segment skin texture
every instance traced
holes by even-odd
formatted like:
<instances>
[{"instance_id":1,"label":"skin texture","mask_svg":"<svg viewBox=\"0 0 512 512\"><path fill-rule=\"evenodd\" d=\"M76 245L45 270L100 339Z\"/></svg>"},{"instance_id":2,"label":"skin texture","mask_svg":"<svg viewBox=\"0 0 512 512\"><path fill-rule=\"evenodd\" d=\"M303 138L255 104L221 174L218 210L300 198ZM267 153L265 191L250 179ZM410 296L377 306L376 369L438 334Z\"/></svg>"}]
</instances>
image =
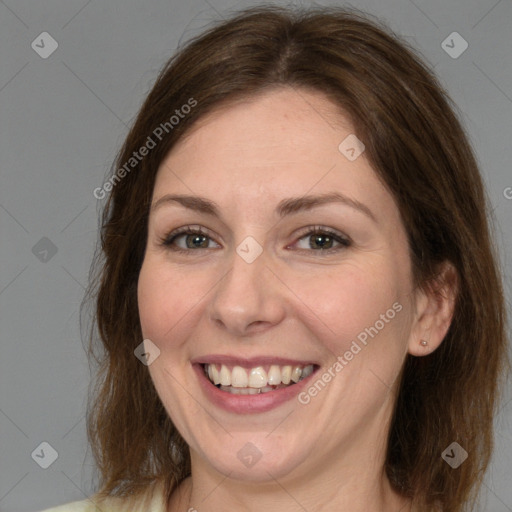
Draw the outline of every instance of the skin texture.
<instances>
[{"instance_id":1,"label":"skin texture","mask_svg":"<svg viewBox=\"0 0 512 512\"><path fill-rule=\"evenodd\" d=\"M308 510L410 511L410 503L392 491L383 471L387 435L396 394L397 380L407 352L420 357L436 349L446 333L452 316L452 295L437 299L413 288L406 233L395 202L363 155L350 162L337 147L353 130L348 120L335 113L335 106L319 93L285 87L208 115L170 152L158 171L152 203L168 193L204 196L219 205L220 219L184 208L177 203L166 203L151 212L148 227L148 244L137 287L142 334L159 348L160 356L148 367L160 399L191 450L192 474L173 496L168 510L273 510L298 510L299 504ZM321 377L350 347L359 334L380 319L396 302L402 307L357 354L307 405L294 398L267 412L247 415L224 411L206 399L190 360L209 353L245 357L270 356L312 361L320 366L314 380ZM350 206L333 203L280 218L273 210L282 199L337 191L368 206L376 220ZM178 253L160 243L174 229L186 226L201 227L207 234L201 249L189 248L187 253ZM329 241L335 252L323 255L308 229L316 225L331 229L353 241L349 247ZM235 250L248 235L258 241L264 251L249 265ZM262 457L255 465L247 469L236 455L248 441L257 447ZM175 246L186 248L186 234L175 241ZM420 339L428 340L428 347L420 346Z\"/></svg>"}]
</instances>

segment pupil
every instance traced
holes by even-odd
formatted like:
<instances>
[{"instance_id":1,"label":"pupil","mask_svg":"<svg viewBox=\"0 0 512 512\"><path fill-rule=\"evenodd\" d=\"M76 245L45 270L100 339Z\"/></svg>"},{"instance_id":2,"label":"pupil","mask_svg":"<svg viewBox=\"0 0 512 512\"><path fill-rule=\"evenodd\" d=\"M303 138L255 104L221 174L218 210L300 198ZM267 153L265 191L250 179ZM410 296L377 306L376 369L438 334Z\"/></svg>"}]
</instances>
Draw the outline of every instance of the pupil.
<instances>
[{"instance_id":1,"label":"pupil","mask_svg":"<svg viewBox=\"0 0 512 512\"><path fill-rule=\"evenodd\" d=\"M315 244L319 245L322 248L331 241L331 238L329 236L323 235L315 235ZM319 242L321 243L317 242L322 239L326 239L327 241L323 243Z\"/></svg>"},{"instance_id":2,"label":"pupil","mask_svg":"<svg viewBox=\"0 0 512 512\"><path fill-rule=\"evenodd\" d=\"M189 235L190 237L194 237L192 239L188 238L187 241L190 240L192 240L191 245L189 245L187 244L188 247L201 247L201 244L197 245L196 242L200 241L202 237L204 239L206 238L202 235Z\"/></svg>"}]
</instances>

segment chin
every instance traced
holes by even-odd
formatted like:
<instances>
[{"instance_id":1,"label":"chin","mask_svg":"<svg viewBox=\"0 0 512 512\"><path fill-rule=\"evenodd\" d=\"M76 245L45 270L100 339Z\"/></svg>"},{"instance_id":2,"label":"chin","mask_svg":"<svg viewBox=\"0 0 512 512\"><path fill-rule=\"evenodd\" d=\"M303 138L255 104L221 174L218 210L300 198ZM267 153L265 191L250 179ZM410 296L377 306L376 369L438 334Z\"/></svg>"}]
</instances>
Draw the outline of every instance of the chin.
<instances>
[{"instance_id":1,"label":"chin","mask_svg":"<svg viewBox=\"0 0 512 512\"><path fill-rule=\"evenodd\" d=\"M220 473L233 479L251 482L275 482L275 479L282 479L293 473L307 461L310 455L309 451L304 443L304 437L297 434L295 443L288 433L285 437L270 435L266 433L248 433L234 433L232 437L226 434L224 439L217 442L217 447L212 443L200 447L196 452L201 459L201 464L206 463Z\"/></svg>"}]
</instances>

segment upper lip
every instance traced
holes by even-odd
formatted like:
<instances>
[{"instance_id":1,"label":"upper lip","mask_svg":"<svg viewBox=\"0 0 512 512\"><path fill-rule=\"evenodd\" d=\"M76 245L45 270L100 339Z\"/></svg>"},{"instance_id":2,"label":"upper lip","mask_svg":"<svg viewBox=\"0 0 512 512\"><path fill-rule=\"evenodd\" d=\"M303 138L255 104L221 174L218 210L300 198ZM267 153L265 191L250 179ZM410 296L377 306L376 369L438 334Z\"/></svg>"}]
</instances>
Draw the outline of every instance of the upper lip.
<instances>
[{"instance_id":1,"label":"upper lip","mask_svg":"<svg viewBox=\"0 0 512 512\"><path fill-rule=\"evenodd\" d=\"M191 360L191 364L217 364L231 366L239 366L247 368L252 368L267 365L276 365L283 366L287 365L304 367L310 365L318 364L310 360L300 360L276 356L263 355L246 358L228 355L212 354L211 355L199 356Z\"/></svg>"}]
</instances>

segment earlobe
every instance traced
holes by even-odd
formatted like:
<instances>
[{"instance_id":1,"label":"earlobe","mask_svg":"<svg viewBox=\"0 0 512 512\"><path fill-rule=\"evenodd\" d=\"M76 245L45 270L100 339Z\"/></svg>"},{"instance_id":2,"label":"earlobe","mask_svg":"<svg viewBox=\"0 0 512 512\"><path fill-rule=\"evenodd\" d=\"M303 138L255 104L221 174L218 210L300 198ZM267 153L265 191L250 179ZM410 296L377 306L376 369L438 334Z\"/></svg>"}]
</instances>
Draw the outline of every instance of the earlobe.
<instances>
[{"instance_id":1,"label":"earlobe","mask_svg":"<svg viewBox=\"0 0 512 512\"><path fill-rule=\"evenodd\" d=\"M425 286L425 290L420 291L422 297L417 303L422 305L416 312L416 317L412 326L408 349L408 353L415 356L422 356L430 354L440 346L449 330L453 318L458 290L457 272L452 263L445 261L442 265L437 275Z\"/></svg>"}]
</instances>

